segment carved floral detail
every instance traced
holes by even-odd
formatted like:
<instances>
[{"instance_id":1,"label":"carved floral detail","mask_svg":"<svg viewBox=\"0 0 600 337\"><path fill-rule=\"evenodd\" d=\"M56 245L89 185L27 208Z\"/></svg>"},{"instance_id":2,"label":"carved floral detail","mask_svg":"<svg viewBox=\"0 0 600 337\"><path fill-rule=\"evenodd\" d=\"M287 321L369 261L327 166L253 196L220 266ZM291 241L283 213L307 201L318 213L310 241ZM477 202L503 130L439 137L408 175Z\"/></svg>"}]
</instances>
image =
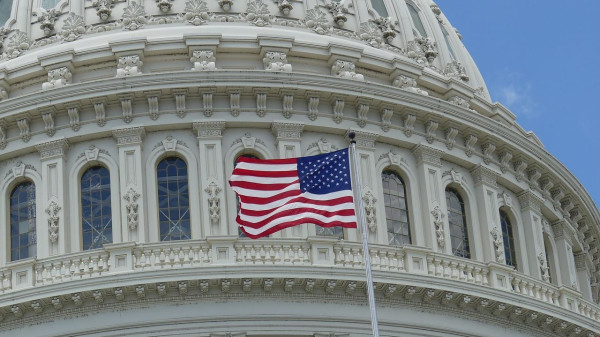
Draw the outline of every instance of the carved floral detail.
<instances>
[{"instance_id":1,"label":"carved floral detail","mask_svg":"<svg viewBox=\"0 0 600 337\"><path fill-rule=\"evenodd\" d=\"M85 22L83 17L71 12L67 18L64 22L60 34L64 40L70 42L76 40L83 35L86 31Z\"/></svg>"},{"instance_id":2,"label":"carved floral detail","mask_svg":"<svg viewBox=\"0 0 600 337\"><path fill-rule=\"evenodd\" d=\"M93 1L93 5L96 9L96 12L99 17L102 21L107 21L112 13L112 9L114 5L114 0L98 0L94 2Z\"/></svg>"},{"instance_id":3,"label":"carved floral detail","mask_svg":"<svg viewBox=\"0 0 600 337\"><path fill-rule=\"evenodd\" d=\"M208 20L210 16L208 12L207 4L205 0L188 0L186 3L184 18L190 23L197 26L203 24Z\"/></svg>"},{"instance_id":4,"label":"carved floral detail","mask_svg":"<svg viewBox=\"0 0 600 337\"><path fill-rule=\"evenodd\" d=\"M543 253L539 253L537 257L542 277L543 280L547 282L549 281L550 277L549 273L549 269L546 258Z\"/></svg>"},{"instance_id":5,"label":"carved floral detail","mask_svg":"<svg viewBox=\"0 0 600 337\"><path fill-rule=\"evenodd\" d=\"M279 10L282 14L288 16L291 11L294 8L289 0L276 0Z\"/></svg>"},{"instance_id":6,"label":"carved floral detail","mask_svg":"<svg viewBox=\"0 0 600 337\"><path fill-rule=\"evenodd\" d=\"M330 33L332 31L332 27L327 18L326 13L321 10L317 4L315 7L307 11L305 17L305 22L306 26L318 34L323 35Z\"/></svg>"},{"instance_id":7,"label":"carved floral detail","mask_svg":"<svg viewBox=\"0 0 600 337\"><path fill-rule=\"evenodd\" d=\"M435 206L433 210L430 212L433 216L435 229L438 245L443 248L445 245L445 241L443 225L443 219L445 216L441 210L439 206Z\"/></svg>"},{"instance_id":8,"label":"carved floral detail","mask_svg":"<svg viewBox=\"0 0 600 337\"><path fill-rule=\"evenodd\" d=\"M221 8L225 11L229 11L233 5L233 0L218 0L218 3Z\"/></svg>"},{"instance_id":9,"label":"carved floral detail","mask_svg":"<svg viewBox=\"0 0 600 337\"><path fill-rule=\"evenodd\" d=\"M390 17L384 18L386 17L380 17L372 21L377 25L381 32L383 37L383 40L389 44L393 41L397 34L396 29L397 22L393 22Z\"/></svg>"},{"instance_id":10,"label":"carved floral detail","mask_svg":"<svg viewBox=\"0 0 600 337\"><path fill-rule=\"evenodd\" d=\"M261 0L249 0L247 4L247 10L245 14L246 19L251 23L257 26L261 27L269 25L271 22L271 15L267 5Z\"/></svg>"},{"instance_id":11,"label":"carved floral detail","mask_svg":"<svg viewBox=\"0 0 600 337\"><path fill-rule=\"evenodd\" d=\"M346 79L350 79L362 81L364 80L364 75L355 73L355 66L354 62L340 60L336 60L332 67L332 75L341 78Z\"/></svg>"},{"instance_id":12,"label":"carved floral detail","mask_svg":"<svg viewBox=\"0 0 600 337\"><path fill-rule=\"evenodd\" d=\"M394 80L393 85L403 90L411 92L425 96L428 96L428 92L419 88L418 88L416 79L403 75L398 75Z\"/></svg>"},{"instance_id":13,"label":"carved floral detail","mask_svg":"<svg viewBox=\"0 0 600 337\"><path fill-rule=\"evenodd\" d=\"M495 251L495 257L496 261L500 263L504 263L505 260L504 255L503 239L502 236L497 227L494 227L490 232L491 235L493 240L493 243Z\"/></svg>"},{"instance_id":14,"label":"carved floral detail","mask_svg":"<svg viewBox=\"0 0 600 337\"><path fill-rule=\"evenodd\" d=\"M447 63L443 72L443 74L449 77L461 80L465 82L469 82L469 77L466 73L465 67L459 62L455 60L451 62Z\"/></svg>"},{"instance_id":15,"label":"carved floral detail","mask_svg":"<svg viewBox=\"0 0 600 337\"><path fill-rule=\"evenodd\" d=\"M325 7L329 10L333 17L333 21L340 27L344 25L347 20L346 13L348 13L348 9L342 4L339 2L329 0L325 3Z\"/></svg>"},{"instance_id":16,"label":"carved floral detail","mask_svg":"<svg viewBox=\"0 0 600 337\"><path fill-rule=\"evenodd\" d=\"M117 65L117 77L125 77L130 76L137 75L141 74L141 68L143 63L140 59L139 55L129 55L127 56L123 56L119 57Z\"/></svg>"},{"instance_id":17,"label":"carved floral detail","mask_svg":"<svg viewBox=\"0 0 600 337\"><path fill-rule=\"evenodd\" d=\"M61 209L57 202L53 200L48 205L45 211L48 215L49 239L51 243L55 243L58 241L59 233L58 235L59 227L59 218L58 214Z\"/></svg>"},{"instance_id":18,"label":"carved floral detail","mask_svg":"<svg viewBox=\"0 0 600 337\"><path fill-rule=\"evenodd\" d=\"M192 69L194 71L201 71L216 70L216 63L215 65L216 58L215 58L212 50L198 50L193 52L192 56L189 61L194 65Z\"/></svg>"},{"instance_id":19,"label":"carved floral detail","mask_svg":"<svg viewBox=\"0 0 600 337\"><path fill-rule=\"evenodd\" d=\"M129 229L133 231L137 229L139 223L138 208L138 204L137 200L139 200L140 194L134 190L136 189L130 188L123 197L126 202L125 206L127 213L127 221Z\"/></svg>"},{"instance_id":20,"label":"carved floral detail","mask_svg":"<svg viewBox=\"0 0 600 337\"><path fill-rule=\"evenodd\" d=\"M54 9L47 10L43 8L39 8L34 15L38 16L38 21L40 24L40 28L44 33L45 36L49 36L54 29L57 16L61 14L58 10Z\"/></svg>"},{"instance_id":21,"label":"carved floral detail","mask_svg":"<svg viewBox=\"0 0 600 337\"><path fill-rule=\"evenodd\" d=\"M384 42L384 37L380 28L376 23L372 22L364 22L360 24L359 37L373 47L379 48Z\"/></svg>"},{"instance_id":22,"label":"carved floral detail","mask_svg":"<svg viewBox=\"0 0 600 337\"><path fill-rule=\"evenodd\" d=\"M427 37L419 37L414 40L409 42L407 46L407 56L416 61L417 63L425 65L427 61L431 66L436 57L437 57L438 53L435 49L436 43L431 39Z\"/></svg>"},{"instance_id":23,"label":"carved floral detail","mask_svg":"<svg viewBox=\"0 0 600 337\"><path fill-rule=\"evenodd\" d=\"M156 0L158 9L163 13L167 13L170 11L172 7L172 2L175 0Z\"/></svg>"},{"instance_id":24,"label":"carved floral detail","mask_svg":"<svg viewBox=\"0 0 600 337\"><path fill-rule=\"evenodd\" d=\"M123 29L130 30L136 30L142 27L147 21L146 17L146 13L144 7L133 0L128 6L124 9L122 22L123 24Z\"/></svg>"},{"instance_id":25,"label":"carved floral detail","mask_svg":"<svg viewBox=\"0 0 600 337\"><path fill-rule=\"evenodd\" d=\"M364 194L362 198L365 203L364 206L368 228L371 233L375 233L377 229L376 216L376 208L375 204L377 200L369 189Z\"/></svg>"},{"instance_id":26,"label":"carved floral detail","mask_svg":"<svg viewBox=\"0 0 600 337\"><path fill-rule=\"evenodd\" d=\"M206 187L204 191L209 195L208 201L209 209L209 215L211 224L215 225L219 224L220 218L220 199L218 195L223 190L213 181Z\"/></svg>"},{"instance_id":27,"label":"carved floral detail","mask_svg":"<svg viewBox=\"0 0 600 337\"><path fill-rule=\"evenodd\" d=\"M266 71L281 72L292 72L292 66L288 63L286 53L282 52L267 51L263 59L264 68Z\"/></svg>"},{"instance_id":28,"label":"carved floral detail","mask_svg":"<svg viewBox=\"0 0 600 337\"><path fill-rule=\"evenodd\" d=\"M22 53L30 48L32 43L27 33L17 30L9 37L5 47L5 54L7 58L12 59L17 57L21 55Z\"/></svg>"},{"instance_id":29,"label":"carved floral detail","mask_svg":"<svg viewBox=\"0 0 600 337\"><path fill-rule=\"evenodd\" d=\"M42 84L42 89L47 90L61 87L66 85L70 83L72 76L71 71L66 67L60 67L62 68L53 69L48 72L48 81Z\"/></svg>"}]
</instances>

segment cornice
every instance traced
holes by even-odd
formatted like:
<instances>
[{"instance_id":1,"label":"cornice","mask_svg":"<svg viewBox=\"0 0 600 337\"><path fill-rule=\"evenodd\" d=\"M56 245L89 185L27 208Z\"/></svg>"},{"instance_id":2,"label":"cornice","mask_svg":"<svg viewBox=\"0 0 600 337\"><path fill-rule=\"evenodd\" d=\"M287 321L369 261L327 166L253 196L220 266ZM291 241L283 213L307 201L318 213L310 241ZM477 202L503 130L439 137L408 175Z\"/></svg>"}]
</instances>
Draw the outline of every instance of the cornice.
<instances>
[{"instance_id":1,"label":"cornice","mask_svg":"<svg viewBox=\"0 0 600 337\"><path fill-rule=\"evenodd\" d=\"M36 149L40 152L40 158L42 161L47 160L59 158L64 158L65 153L69 146L69 142L65 139L61 139L52 141L36 145Z\"/></svg>"}]
</instances>

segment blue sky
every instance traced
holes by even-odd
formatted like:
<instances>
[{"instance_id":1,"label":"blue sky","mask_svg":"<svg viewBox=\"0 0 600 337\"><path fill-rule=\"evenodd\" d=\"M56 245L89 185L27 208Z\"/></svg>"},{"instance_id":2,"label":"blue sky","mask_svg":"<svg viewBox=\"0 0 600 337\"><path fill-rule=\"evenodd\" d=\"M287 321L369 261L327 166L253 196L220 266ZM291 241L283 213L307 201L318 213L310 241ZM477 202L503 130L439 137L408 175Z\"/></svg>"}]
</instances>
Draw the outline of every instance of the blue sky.
<instances>
[{"instance_id":1,"label":"blue sky","mask_svg":"<svg viewBox=\"0 0 600 337\"><path fill-rule=\"evenodd\" d=\"M546 149L565 165L583 184L598 206L600 201L600 65L598 61L600 54L600 38L597 15L600 11L600 1L592 0L562 1L558 0L540 1L496 0L435 0L454 27L458 28L463 36L463 42L476 62L485 80L493 100L501 102L517 115L517 121L527 130L532 130L542 141Z\"/></svg>"}]
</instances>

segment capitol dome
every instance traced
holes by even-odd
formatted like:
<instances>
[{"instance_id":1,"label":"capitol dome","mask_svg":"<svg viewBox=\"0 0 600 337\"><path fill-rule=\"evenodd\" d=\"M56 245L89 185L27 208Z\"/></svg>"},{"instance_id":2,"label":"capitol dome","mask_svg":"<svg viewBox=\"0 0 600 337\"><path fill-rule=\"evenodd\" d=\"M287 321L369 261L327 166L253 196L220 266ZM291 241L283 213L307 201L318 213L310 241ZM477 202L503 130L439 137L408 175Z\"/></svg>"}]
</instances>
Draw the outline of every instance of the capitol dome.
<instances>
[{"instance_id":1,"label":"capitol dome","mask_svg":"<svg viewBox=\"0 0 600 337\"><path fill-rule=\"evenodd\" d=\"M227 182L240 155L266 159L317 155L348 147L350 132L356 133L359 174L368 232L380 336L600 336L600 215L590 196L570 171L545 150L538 138L518 125L515 114L501 104L492 102L481 74L442 10L429 0L0 0L0 183L0 336L143 336L353 337L372 336L360 231L303 224L254 241L242 235L236 224L237 198Z\"/></svg>"}]
</instances>

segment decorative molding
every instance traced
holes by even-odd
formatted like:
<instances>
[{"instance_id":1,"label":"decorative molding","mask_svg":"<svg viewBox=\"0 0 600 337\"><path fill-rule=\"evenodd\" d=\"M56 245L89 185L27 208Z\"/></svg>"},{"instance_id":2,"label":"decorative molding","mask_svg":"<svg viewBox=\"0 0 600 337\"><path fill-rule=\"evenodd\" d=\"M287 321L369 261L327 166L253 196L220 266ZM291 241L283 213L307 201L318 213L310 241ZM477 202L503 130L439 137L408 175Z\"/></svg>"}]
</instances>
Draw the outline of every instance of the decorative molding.
<instances>
[{"instance_id":1,"label":"decorative molding","mask_svg":"<svg viewBox=\"0 0 600 337\"><path fill-rule=\"evenodd\" d=\"M318 109L320 98L317 96L309 96L308 101L308 118L312 121L316 120L317 117L319 112Z\"/></svg>"},{"instance_id":2,"label":"decorative molding","mask_svg":"<svg viewBox=\"0 0 600 337\"><path fill-rule=\"evenodd\" d=\"M315 147L319 149L319 153L323 154L338 150L338 148L330 143L327 139L323 138L320 138L318 142L312 143L306 150L310 150Z\"/></svg>"},{"instance_id":3,"label":"decorative molding","mask_svg":"<svg viewBox=\"0 0 600 337\"><path fill-rule=\"evenodd\" d=\"M328 9L333 17L333 21L338 27L343 27L345 23L348 19L346 15L348 11L347 7L343 4L334 0L326 0L324 7Z\"/></svg>"},{"instance_id":4,"label":"decorative molding","mask_svg":"<svg viewBox=\"0 0 600 337\"><path fill-rule=\"evenodd\" d=\"M210 18L210 16L206 1L204 0L187 0L185 6L184 19L189 23L193 25L198 26L203 24L207 22Z\"/></svg>"},{"instance_id":5,"label":"decorative molding","mask_svg":"<svg viewBox=\"0 0 600 337\"><path fill-rule=\"evenodd\" d=\"M11 36L8 37L8 42L4 42L4 53L8 59L13 59L22 55L26 51L30 49L32 42L30 38L28 33L18 30L14 30Z\"/></svg>"},{"instance_id":6,"label":"decorative molding","mask_svg":"<svg viewBox=\"0 0 600 337\"><path fill-rule=\"evenodd\" d=\"M117 70L116 77L125 77L138 75L142 74L141 68L143 64L140 58L140 55L129 55L123 56L118 57Z\"/></svg>"},{"instance_id":7,"label":"decorative molding","mask_svg":"<svg viewBox=\"0 0 600 337\"><path fill-rule=\"evenodd\" d=\"M290 94L285 94L283 95L282 104L282 113L283 117L287 119L291 118L293 111L293 104L294 96L291 92Z\"/></svg>"},{"instance_id":8,"label":"decorative molding","mask_svg":"<svg viewBox=\"0 0 600 337\"><path fill-rule=\"evenodd\" d=\"M385 42L385 40L381 30L380 26L374 22L376 20L369 20L371 21L361 23L359 29L358 36L363 40L369 45L375 48L380 48Z\"/></svg>"},{"instance_id":9,"label":"decorative molding","mask_svg":"<svg viewBox=\"0 0 600 337\"><path fill-rule=\"evenodd\" d=\"M367 227L371 233L376 233L377 229L376 214L376 204L377 200L368 188L363 195L362 198L364 202L364 207L367 223Z\"/></svg>"},{"instance_id":10,"label":"decorative molding","mask_svg":"<svg viewBox=\"0 0 600 337\"><path fill-rule=\"evenodd\" d=\"M127 222L129 230L134 231L136 230L139 224L138 207L138 199L142 196L132 187L130 187L125 194L123 198L126 202L125 206L127 214Z\"/></svg>"},{"instance_id":11,"label":"decorative molding","mask_svg":"<svg viewBox=\"0 0 600 337\"><path fill-rule=\"evenodd\" d=\"M404 120L404 132L406 136L407 137L411 137L414 131L414 126L416 119L416 115L412 114L407 114Z\"/></svg>"},{"instance_id":12,"label":"decorative molding","mask_svg":"<svg viewBox=\"0 0 600 337\"><path fill-rule=\"evenodd\" d=\"M377 26L381 32L381 36L386 43L391 44L397 35L396 31L398 30L396 26L400 23L397 21L392 21L392 19L388 17L381 17L381 16L372 20L373 23L377 25Z\"/></svg>"},{"instance_id":13,"label":"decorative molding","mask_svg":"<svg viewBox=\"0 0 600 337\"><path fill-rule=\"evenodd\" d=\"M373 151L375 148L375 141L379 138L379 134L372 132L349 129L346 133L346 138L349 139L348 134L353 131L355 134L356 147L360 149Z\"/></svg>"},{"instance_id":14,"label":"decorative molding","mask_svg":"<svg viewBox=\"0 0 600 337\"><path fill-rule=\"evenodd\" d=\"M104 106L104 103L100 102L95 102L93 103L96 117L96 121L98 125L98 126L102 127L105 126L107 120L106 118L106 114Z\"/></svg>"},{"instance_id":15,"label":"decorative molding","mask_svg":"<svg viewBox=\"0 0 600 337\"><path fill-rule=\"evenodd\" d=\"M357 112L358 120L357 124L363 129L366 125L368 121L368 112L370 108L370 104L366 102L360 102L358 103Z\"/></svg>"},{"instance_id":16,"label":"decorative molding","mask_svg":"<svg viewBox=\"0 0 600 337\"><path fill-rule=\"evenodd\" d=\"M538 256L537 257L541 274L542 278L543 281L548 282L550 278L549 271L549 269L546 258L543 252L540 252Z\"/></svg>"},{"instance_id":17,"label":"decorative molding","mask_svg":"<svg viewBox=\"0 0 600 337\"><path fill-rule=\"evenodd\" d=\"M250 23L259 27L263 27L271 24L272 16L269 10L267 5L261 0L248 0L246 13L244 15L246 20Z\"/></svg>"},{"instance_id":18,"label":"decorative molding","mask_svg":"<svg viewBox=\"0 0 600 337\"><path fill-rule=\"evenodd\" d=\"M496 148L495 144L491 142L486 142L488 143L483 144L482 148L483 154L483 159L485 164L488 165L490 164L493 158L493 154L496 149Z\"/></svg>"},{"instance_id":19,"label":"decorative molding","mask_svg":"<svg viewBox=\"0 0 600 337\"><path fill-rule=\"evenodd\" d=\"M122 117L124 122L128 124L132 122L133 120L133 112L132 99L129 96L121 98Z\"/></svg>"},{"instance_id":20,"label":"decorative molding","mask_svg":"<svg viewBox=\"0 0 600 337\"><path fill-rule=\"evenodd\" d=\"M403 90L415 93L420 95L427 96L429 95L427 91L418 88L416 79L404 75L400 75L395 78L393 82L393 86L397 87Z\"/></svg>"},{"instance_id":21,"label":"decorative molding","mask_svg":"<svg viewBox=\"0 0 600 337\"><path fill-rule=\"evenodd\" d=\"M464 140L465 144L465 154L468 156L466 157L470 157L472 156L474 152L475 144L477 143L478 139L475 135L470 134L466 136Z\"/></svg>"},{"instance_id":22,"label":"decorative molding","mask_svg":"<svg viewBox=\"0 0 600 337\"><path fill-rule=\"evenodd\" d=\"M445 216L438 205L435 205L434 208L430 212L433 217L433 221L437 240L437 242L440 248L442 248L445 246L444 223L443 219Z\"/></svg>"},{"instance_id":23,"label":"decorative molding","mask_svg":"<svg viewBox=\"0 0 600 337\"><path fill-rule=\"evenodd\" d=\"M175 97L176 109L176 113L179 118L181 118L185 117L186 111L186 95L187 91L181 90L183 91L175 91L173 92Z\"/></svg>"},{"instance_id":24,"label":"decorative molding","mask_svg":"<svg viewBox=\"0 0 600 337\"><path fill-rule=\"evenodd\" d=\"M170 12L171 9L173 4L171 3L175 0L156 0L157 6L157 7L162 13L166 13Z\"/></svg>"},{"instance_id":25,"label":"decorative molding","mask_svg":"<svg viewBox=\"0 0 600 337\"><path fill-rule=\"evenodd\" d=\"M436 166L441 168L441 159L444 153L443 151L433 148L420 144L419 144L414 147L412 151L416 158L419 163L424 163Z\"/></svg>"},{"instance_id":26,"label":"decorative molding","mask_svg":"<svg viewBox=\"0 0 600 337\"><path fill-rule=\"evenodd\" d=\"M306 11L305 15L304 24L310 29L314 32L320 35L330 34L333 30L331 26L327 17L326 13L320 9L319 5L315 4L313 8Z\"/></svg>"},{"instance_id":27,"label":"decorative molding","mask_svg":"<svg viewBox=\"0 0 600 337\"><path fill-rule=\"evenodd\" d=\"M55 200L51 200L44 212L48 215L47 222L48 220L49 241L54 244L58 242L59 234L59 221L60 217L58 215L61 208Z\"/></svg>"},{"instance_id":28,"label":"decorative molding","mask_svg":"<svg viewBox=\"0 0 600 337\"><path fill-rule=\"evenodd\" d=\"M58 88L70 84L72 78L72 74L70 69L66 67L62 67L54 69L48 71L48 81L42 84L42 90L48 90Z\"/></svg>"},{"instance_id":29,"label":"decorative molding","mask_svg":"<svg viewBox=\"0 0 600 337\"><path fill-rule=\"evenodd\" d=\"M491 235L493 240L493 243L495 251L495 260L499 263L503 263L505 262L503 240L502 234L499 231L497 227L494 227L490 232Z\"/></svg>"},{"instance_id":30,"label":"decorative molding","mask_svg":"<svg viewBox=\"0 0 600 337\"><path fill-rule=\"evenodd\" d=\"M331 71L331 75L339 78L346 79L356 80L360 81L364 81L364 75L355 73L355 66L354 62L341 60L336 60L332 66Z\"/></svg>"},{"instance_id":31,"label":"decorative molding","mask_svg":"<svg viewBox=\"0 0 600 337\"><path fill-rule=\"evenodd\" d=\"M284 140L301 141L301 134L305 125L304 123L295 122L291 122L273 121L271 129L276 137L276 141Z\"/></svg>"},{"instance_id":32,"label":"decorative molding","mask_svg":"<svg viewBox=\"0 0 600 337\"><path fill-rule=\"evenodd\" d=\"M29 118L21 118L17 120L17 125L19 129L20 133L20 138L21 136L22 141L26 143L30 141L31 137L31 135L29 125Z\"/></svg>"},{"instance_id":33,"label":"decorative molding","mask_svg":"<svg viewBox=\"0 0 600 337\"><path fill-rule=\"evenodd\" d=\"M378 162L382 160L387 159L391 165L400 166L400 162L406 163L406 160L398 154L390 150L389 152L381 154L378 159Z\"/></svg>"},{"instance_id":34,"label":"decorative molding","mask_svg":"<svg viewBox=\"0 0 600 337\"><path fill-rule=\"evenodd\" d=\"M438 121L430 120L425 124L426 137L425 135L426 140L430 145L434 142L436 135L436 131L439 125Z\"/></svg>"},{"instance_id":35,"label":"decorative molding","mask_svg":"<svg viewBox=\"0 0 600 337\"><path fill-rule=\"evenodd\" d=\"M146 16L146 12L143 6L139 4L132 0L127 7L123 10L122 19L123 29L128 30L136 30L140 28L145 24L147 20Z\"/></svg>"},{"instance_id":36,"label":"decorative molding","mask_svg":"<svg viewBox=\"0 0 600 337\"><path fill-rule=\"evenodd\" d=\"M448 101L450 103L463 108L471 110L470 106L469 101L459 96L454 96L448 99Z\"/></svg>"},{"instance_id":37,"label":"decorative molding","mask_svg":"<svg viewBox=\"0 0 600 337\"><path fill-rule=\"evenodd\" d=\"M226 122L222 121L208 121L204 122L193 122L193 128L197 133L197 139L218 139L222 137L222 132L226 126Z\"/></svg>"},{"instance_id":38,"label":"decorative molding","mask_svg":"<svg viewBox=\"0 0 600 337\"><path fill-rule=\"evenodd\" d=\"M79 131L80 127L81 127L79 111L79 107L77 106L71 106L67 108L67 113L69 117L69 124L70 126L73 131Z\"/></svg>"},{"instance_id":39,"label":"decorative molding","mask_svg":"<svg viewBox=\"0 0 600 337\"><path fill-rule=\"evenodd\" d=\"M278 72L292 72L292 66L288 63L286 53L282 52L272 51L267 51L264 56L263 63L265 71Z\"/></svg>"},{"instance_id":40,"label":"decorative molding","mask_svg":"<svg viewBox=\"0 0 600 337\"><path fill-rule=\"evenodd\" d=\"M115 0L97 0L93 2L93 6L96 8L96 13L100 19L100 20L105 22L108 21L108 20L111 15Z\"/></svg>"},{"instance_id":41,"label":"decorative molding","mask_svg":"<svg viewBox=\"0 0 600 337\"><path fill-rule=\"evenodd\" d=\"M60 158L64 157L66 151L69 147L69 142L65 139L61 139L52 141L40 144L35 146L40 154L40 158L42 161L52 159Z\"/></svg>"},{"instance_id":42,"label":"decorative molding","mask_svg":"<svg viewBox=\"0 0 600 337\"><path fill-rule=\"evenodd\" d=\"M53 137L55 133L56 129L55 130L54 113L53 111L49 111L41 114L42 120L44 123L44 129L49 137Z\"/></svg>"},{"instance_id":43,"label":"decorative molding","mask_svg":"<svg viewBox=\"0 0 600 337\"><path fill-rule=\"evenodd\" d=\"M203 113L205 117L211 117L213 113L213 93L211 92L203 92L202 95L203 109Z\"/></svg>"},{"instance_id":44,"label":"decorative molding","mask_svg":"<svg viewBox=\"0 0 600 337\"><path fill-rule=\"evenodd\" d=\"M114 137L117 141L117 146L141 145L143 137L145 136L145 129L142 127L131 127L129 128L125 128L112 131Z\"/></svg>"},{"instance_id":45,"label":"decorative molding","mask_svg":"<svg viewBox=\"0 0 600 337\"><path fill-rule=\"evenodd\" d=\"M238 117L240 113L240 108L241 110L240 103L241 94L239 91L229 92L230 100L230 105L231 115L235 117Z\"/></svg>"},{"instance_id":46,"label":"decorative molding","mask_svg":"<svg viewBox=\"0 0 600 337\"><path fill-rule=\"evenodd\" d=\"M452 150L454 147L456 143L456 137L458 134L458 129L453 127L450 127L446 129L445 133L445 137L446 141L445 143L448 150Z\"/></svg>"},{"instance_id":47,"label":"decorative molding","mask_svg":"<svg viewBox=\"0 0 600 337\"><path fill-rule=\"evenodd\" d=\"M520 181L524 179L525 175L524 171L527 168L528 164L522 156L519 156L514 162L515 177L517 181Z\"/></svg>"},{"instance_id":48,"label":"decorative molding","mask_svg":"<svg viewBox=\"0 0 600 337\"><path fill-rule=\"evenodd\" d=\"M152 95L147 97L148 105L148 109L150 117L152 120L156 120L160 117L159 102L158 92L156 95Z\"/></svg>"},{"instance_id":49,"label":"decorative molding","mask_svg":"<svg viewBox=\"0 0 600 337\"><path fill-rule=\"evenodd\" d=\"M478 165L471 171L474 181L476 185L481 184L485 184L492 187L497 188L497 181L500 176L500 174L482 165Z\"/></svg>"},{"instance_id":50,"label":"decorative molding","mask_svg":"<svg viewBox=\"0 0 600 337\"><path fill-rule=\"evenodd\" d=\"M257 92L256 95L256 107L257 115L262 118L266 115L267 107L267 93L261 92Z\"/></svg>"},{"instance_id":51,"label":"decorative molding","mask_svg":"<svg viewBox=\"0 0 600 337\"><path fill-rule=\"evenodd\" d=\"M521 210L525 211L530 210L535 212L541 215L541 205L544 202L538 198L533 192L529 191L525 191L517 196Z\"/></svg>"},{"instance_id":52,"label":"decorative molding","mask_svg":"<svg viewBox=\"0 0 600 337\"><path fill-rule=\"evenodd\" d=\"M219 194L222 190L213 180L204 190L208 195L209 217L212 225L218 225L220 222L220 213L221 211Z\"/></svg>"},{"instance_id":53,"label":"decorative molding","mask_svg":"<svg viewBox=\"0 0 600 337\"><path fill-rule=\"evenodd\" d=\"M513 207L512 198L506 191L502 191L501 193L498 193L497 197L503 200L505 206L512 208Z\"/></svg>"},{"instance_id":54,"label":"decorative molding","mask_svg":"<svg viewBox=\"0 0 600 337\"><path fill-rule=\"evenodd\" d=\"M212 50L196 50L192 52L192 56L190 59L190 61L193 65L192 71L209 71L216 70L216 59Z\"/></svg>"},{"instance_id":55,"label":"decorative molding","mask_svg":"<svg viewBox=\"0 0 600 337\"><path fill-rule=\"evenodd\" d=\"M466 73L465 67L459 62L456 60L452 60L452 61L447 63L443 71L443 74L448 77L467 82L469 81L469 77Z\"/></svg>"},{"instance_id":56,"label":"decorative molding","mask_svg":"<svg viewBox=\"0 0 600 337\"><path fill-rule=\"evenodd\" d=\"M500 161L500 168L503 174L507 172L510 165L511 160L513 157L512 153L508 151L504 151L499 154Z\"/></svg>"}]
</instances>

